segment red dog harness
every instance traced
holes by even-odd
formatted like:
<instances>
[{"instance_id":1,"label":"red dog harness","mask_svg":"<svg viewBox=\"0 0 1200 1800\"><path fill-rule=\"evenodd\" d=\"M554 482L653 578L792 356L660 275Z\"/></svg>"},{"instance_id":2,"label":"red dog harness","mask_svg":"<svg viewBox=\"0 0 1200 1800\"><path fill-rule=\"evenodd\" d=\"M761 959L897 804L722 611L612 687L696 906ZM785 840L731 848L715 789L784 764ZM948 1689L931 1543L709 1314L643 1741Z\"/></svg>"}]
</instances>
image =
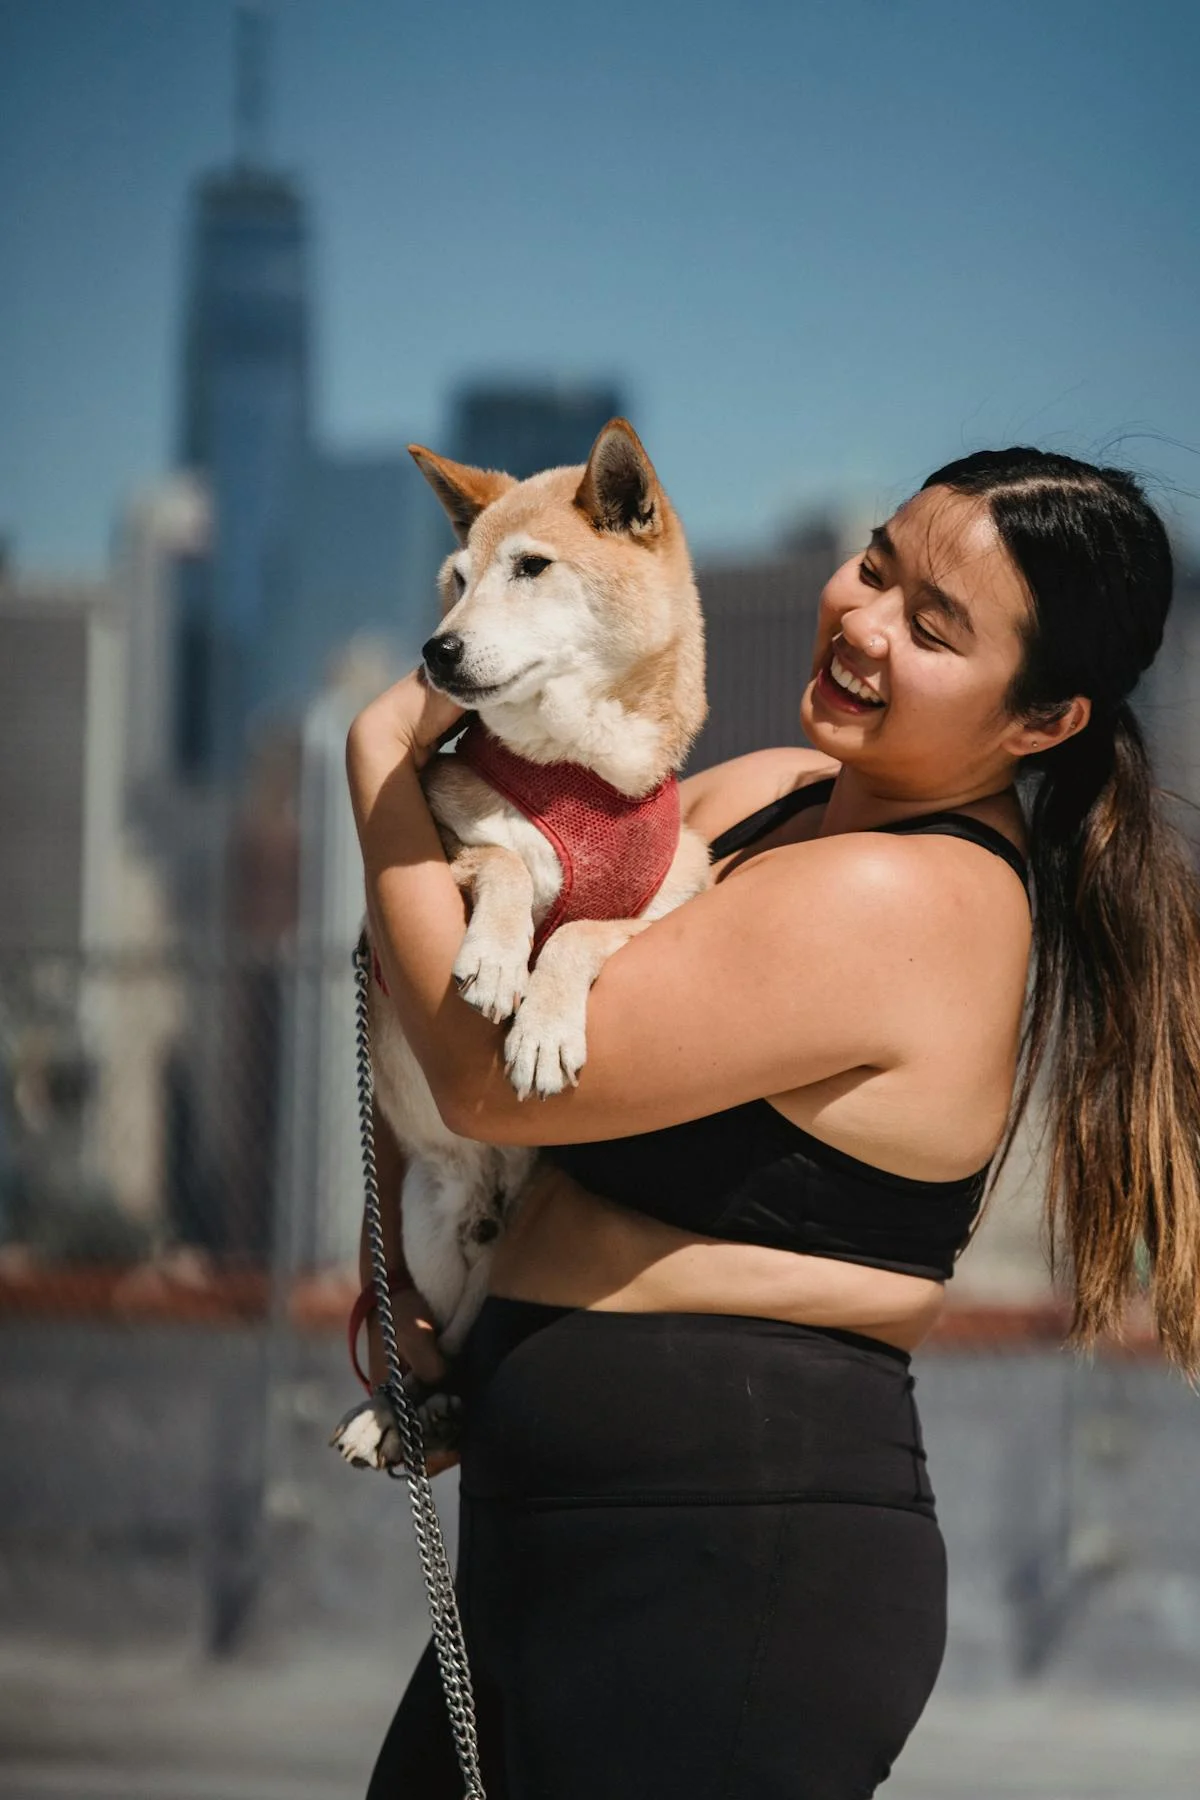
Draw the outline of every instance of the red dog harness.
<instances>
[{"instance_id":1,"label":"red dog harness","mask_svg":"<svg viewBox=\"0 0 1200 1800\"><path fill-rule=\"evenodd\" d=\"M532 955L535 960L547 938L561 925L576 920L609 920L637 917L661 887L678 847L680 827L678 783L674 773L642 798L631 798L587 768L571 763L537 764L510 751L476 719L458 741L455 753L534 824L554 847L564 873L558 896L535 932Z\"/></svg>"},{"instance_id":2,"label":"red dog harness","mask_svg":"<svg viewBox=\"0 0 1200 1800\"><path fill-rule=\"evenodd\" d=\"M536 930L530 960L535 961L547 938L561 925L578 919L608 920L637 917L661 887L678 847L680 824L678 781L673 773L641 799L629 797L593 771L574 763L537 764L512 752L475 719L458 740L454 753L534 824L554 848L562 869L562 884L554 902ZM382 970L375 957L375 977L383 988Z\"/></svg>"}]
</instances>

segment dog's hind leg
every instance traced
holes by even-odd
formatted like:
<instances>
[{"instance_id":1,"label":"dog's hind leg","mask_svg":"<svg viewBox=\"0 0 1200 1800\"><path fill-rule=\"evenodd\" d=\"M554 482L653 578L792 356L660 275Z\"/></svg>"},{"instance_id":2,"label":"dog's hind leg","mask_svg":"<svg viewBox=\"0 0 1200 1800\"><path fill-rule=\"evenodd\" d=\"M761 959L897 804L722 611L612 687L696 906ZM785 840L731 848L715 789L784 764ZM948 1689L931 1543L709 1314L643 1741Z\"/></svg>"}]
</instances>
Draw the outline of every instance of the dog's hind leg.
<instances>
[{"instance_id":1,"label":"dog's hind leg","mask_svg":"<svg viewBox=\"0 0 1200 1800\"><path fill-rule=\"evenodd\" d=\"M470 1212L461 1218L458 1231L460 1249L466 1268L465 1283L454 1310L439 1334L439 1346L446 1356L456 1356L486 1295L489 1271L496 1240L511 1221L518 1206L537 1155L527 1146L491 1147L494 1163L491 1170L490 1191L480 1186Z\"/></svg>"},{"instance_id":2,"label":"dog's hind leg","mask_svg":"<svg viewBox=\"0 0 1200 1800\"><path fill-rule=\"evenodd\" d=\"M469 1167L460 1169L457 1163L414 1154L406 1171L401 1199L402 1246L405 1262L416 1286L429 1305L440 1330L457 1309L468 1273L460 1241L460 1219L470 1211L478 1177Z\"/></svg>"}]
</instances>

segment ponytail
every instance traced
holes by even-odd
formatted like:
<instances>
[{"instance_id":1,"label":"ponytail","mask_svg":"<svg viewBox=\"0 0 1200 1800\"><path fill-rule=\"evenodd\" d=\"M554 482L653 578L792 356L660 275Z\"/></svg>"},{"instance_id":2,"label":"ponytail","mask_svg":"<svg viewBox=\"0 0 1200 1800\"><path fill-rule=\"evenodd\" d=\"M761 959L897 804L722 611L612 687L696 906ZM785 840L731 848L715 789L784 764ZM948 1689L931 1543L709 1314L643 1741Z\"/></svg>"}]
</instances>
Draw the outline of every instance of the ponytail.
<instances>
[{"instance_id":1,"label":"ponytail","mask_svg":"<svg viewBox=\"0 0 1200 1800\"><path fill-rule=\"evenodd\" d=\"M1075 1295L1071 1339L1089 1345L1102 1333L1119 1331L1127 1300L1145 1272L1160 1340L1168 1357L1191 1375L1200 1372L1200 888L1181 839L1164 818L1141 728L1128 704L1096 705L1083 731L1030 761L1038 772L1032 807L1030 849L1036 899L1033 984L1014 1110L998 1162L1006 1158L1044 1061L1049 1063L1049 1173L1047 1201L1053 1269L1069 1265Z\"/></svg>"},{"instance_id":2,"label":"ponytail","mask_svg":"<svg viewBox=\"0 0 1200 1800\"><path fill-rule=\"evenodd\" d=\"M1085 1344L1120 1327L1128 1298L1145 1275L1162 1346L1173 1363L1200 1377L1200 889L1183 843L1164 818L1141 731L1126 699L1159 652L1173 593L1173 560L1165 526L1131 473L1024 446L973 452L937 471L924 482L975 497L985 508L1029 595L1021 663L1005 701L1010 717L1033 723L1059 718L1075 696L1092 702L1087 726L1025 762L1033 782L1030 847L1035 896L1033 985L1013 1110L997 1167L1002 1166L1043 1065L1048 1073L1049 1177L1047 1199L1053 1265L1068 1264L1075 1296L1071 1337Z\"/></svg>"}]
</instances>

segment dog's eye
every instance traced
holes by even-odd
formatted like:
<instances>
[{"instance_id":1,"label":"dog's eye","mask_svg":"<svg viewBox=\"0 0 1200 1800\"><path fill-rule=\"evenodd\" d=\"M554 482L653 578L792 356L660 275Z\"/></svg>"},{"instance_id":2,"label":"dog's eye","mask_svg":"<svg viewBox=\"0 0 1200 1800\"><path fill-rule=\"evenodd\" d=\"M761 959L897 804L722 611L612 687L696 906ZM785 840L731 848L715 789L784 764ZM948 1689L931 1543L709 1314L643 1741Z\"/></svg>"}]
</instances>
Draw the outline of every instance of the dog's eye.
<instances>
[{"instance_id":1,"label":"dog's eye","mask_svg":"<svg viewBox=\"0 0 1200 1800\"><path fill-rule=\"evenodd\" d=\"M461 570L456 567L452 570L452 575L456 593L460 597L465 591L467 584L467 579Z\"/></svg>"},{"instance_id":2,"label":"dog's eye","mask_svg":"<svg viewBox=\"0 0 1200 1800\"><path fill-rule=\"evenodd\" d=\"M537 555L530 554L517 557L514 567L514 573L517 578L528 579L536 578L550 566L551 559Z\"/></svg>"}]
</instances>

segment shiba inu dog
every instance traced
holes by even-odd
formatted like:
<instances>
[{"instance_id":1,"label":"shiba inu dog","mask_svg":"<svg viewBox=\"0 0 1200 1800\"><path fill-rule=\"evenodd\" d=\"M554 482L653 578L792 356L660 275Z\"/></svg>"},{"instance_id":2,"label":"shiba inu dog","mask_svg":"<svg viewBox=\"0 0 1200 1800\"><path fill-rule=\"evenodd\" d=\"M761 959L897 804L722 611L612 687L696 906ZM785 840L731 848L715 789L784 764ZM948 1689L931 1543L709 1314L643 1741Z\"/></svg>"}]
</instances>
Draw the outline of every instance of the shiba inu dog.
<instances>
[{"instance_id":1,"label":"shiba inu dog","mask_svg":"<svg viewBox=\"0 0 1200 1800\"><path fill-rule=\"evenodd\" d=\"M453 971L462 997L496 1023L512 1019L505 1043L506 1064L518 1094L550 1096L576 1080L586 1056L586 996L607 958L633 935L710 883L708 846L679 822L676 775L706 715L702 616L684 534L635 431L618 418L600 432L585 467L551 469L523 481L450 462L417 445L411 451L449 516L460 544L441 569L442 624L422 649L431 684L476 715L455 754L432 757L421 779L456 879L470 900L470 918ZM376 1101L408 1158L401 1204L405 1261L439 1323L441 1348L453 1356L483 1300L492 1244L520 1195L537 1152L464 1140L446 1128L386 995L373 983L370 1022ZM352 1460L375 1461L375 1449L344 1422L338 1447Z\"/></svg>"}]
</instances>

